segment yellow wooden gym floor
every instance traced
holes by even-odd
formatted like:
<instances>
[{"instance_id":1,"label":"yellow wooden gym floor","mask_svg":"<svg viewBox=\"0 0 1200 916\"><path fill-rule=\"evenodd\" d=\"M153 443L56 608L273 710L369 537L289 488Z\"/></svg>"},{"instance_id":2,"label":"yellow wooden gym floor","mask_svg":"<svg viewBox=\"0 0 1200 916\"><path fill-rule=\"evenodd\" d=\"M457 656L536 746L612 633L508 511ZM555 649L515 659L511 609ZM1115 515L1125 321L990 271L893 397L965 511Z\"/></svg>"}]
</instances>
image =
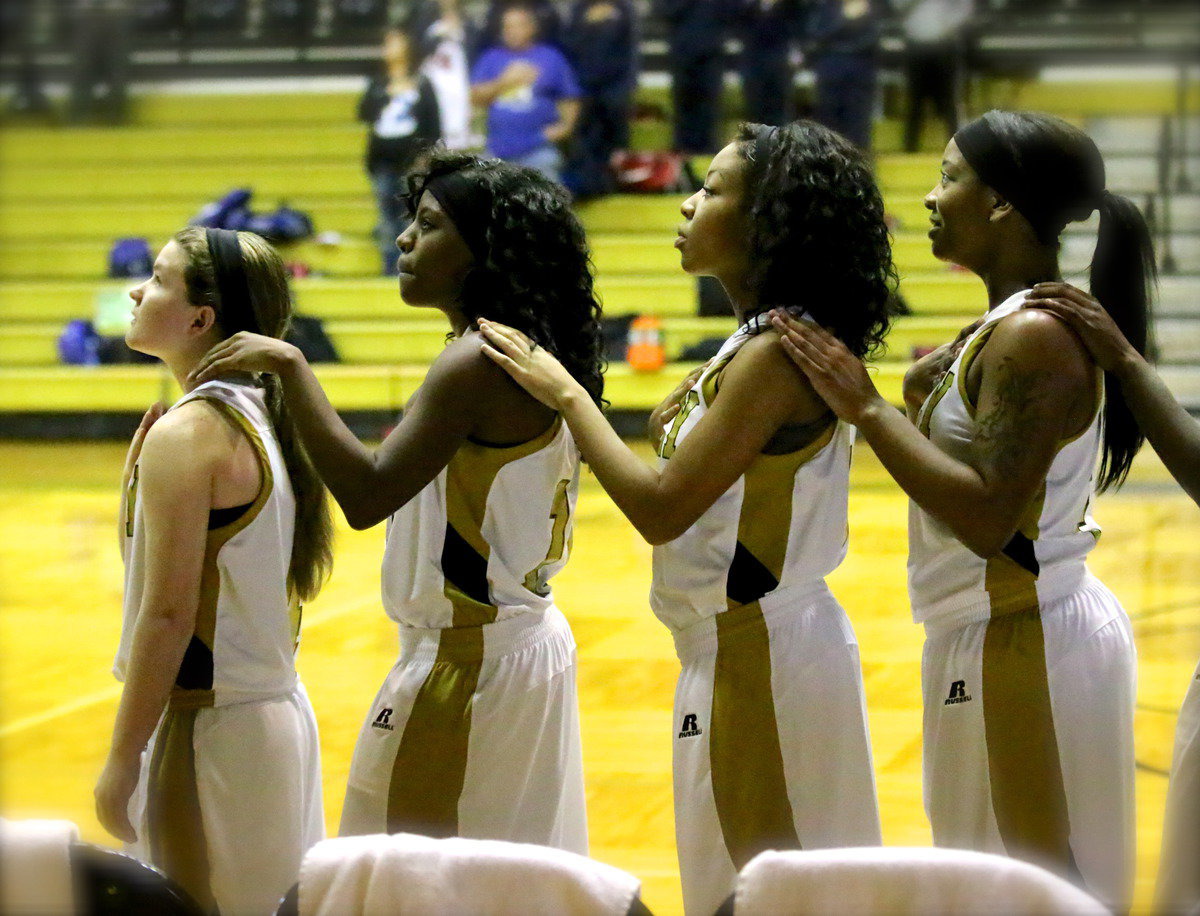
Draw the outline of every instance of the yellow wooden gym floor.
<instances>
[{"instance_id":1,"label":"yellow wooden gym floor","mask_svg":"<svg viewBox=\"0 0 1200 916\"><path fill-rule=\"evenodd\" d=\"M103 760L119 690L109 670L119 631L122 572L116 546L116 494L124 448L118 444L0 444L0 733L0 813L8 817L53 816L75 820L87 840L109 843L93 815L92 786ZM677 665L670 638L647 609L650 552L592 479L585 476L571 565L554 581L559 602L572 623L579 648L579 680L592 855L639 875L648 907L662 915L681 911L673 835L670 765L671 704ZM1148 450L1124 492L1100 499L1096 514L1105 531L1091 566L1121 598L1133 619L1139 653L1138 764L1138 908L1145 911L1157 865L1163 806L1176 712L1200 652L1200 512L1174 486ZM910 622L905 594L906 501L866 448L858 448L852 480L850 555L830 583L853 621L860 641L885 841L890 844L929 844L930 838L921 803L919 666L921 630ZM396 654L397 634L380 610L378 594L382 528L356 533L340 525L334 576L318 601L307 608L299 665L317 713L322 736L326 818L330 833L337 829L351 749L367 707Z\"/></svg>"}]
</instances>

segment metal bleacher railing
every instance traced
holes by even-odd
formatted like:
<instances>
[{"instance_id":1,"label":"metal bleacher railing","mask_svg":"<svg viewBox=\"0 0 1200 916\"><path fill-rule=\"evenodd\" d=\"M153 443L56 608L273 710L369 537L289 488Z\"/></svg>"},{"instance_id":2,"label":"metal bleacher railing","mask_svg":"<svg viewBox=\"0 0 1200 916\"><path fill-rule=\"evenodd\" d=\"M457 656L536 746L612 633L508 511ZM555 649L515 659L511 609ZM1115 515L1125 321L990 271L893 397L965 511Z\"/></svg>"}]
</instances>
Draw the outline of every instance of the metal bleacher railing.
<instances>
[{"instance_id":1,"label":"metal bleacher railing","mask_svg":"<svg viewBox=\"0 0 1200 916\"><path fill-rule=\"evenodd\" d=\"M76 48L85 15L107 17L128 47L128 78L141 81L181 78L362 74L376 58L379 34L385 23L403 21L426 0L60 0L7 0L0 4L0 80L12 84L35 70L44 81L63 80L77 58ZM1049 63L1177 63L1182 71L1200 48L1200 15L1189 0L983 0L971 33L969 63L976 75L1022 73ZM650 13L650 0L636 0L643 12L642 43L643 72L666 71L666 52L662 26ZM904 48L897 21L886 26L880 50L884 67L899 65ZM488 0L463 0L468 12L481 13ZM740 48L732 39L727 47L734 53Z\"/></svg>"}]
</instances>

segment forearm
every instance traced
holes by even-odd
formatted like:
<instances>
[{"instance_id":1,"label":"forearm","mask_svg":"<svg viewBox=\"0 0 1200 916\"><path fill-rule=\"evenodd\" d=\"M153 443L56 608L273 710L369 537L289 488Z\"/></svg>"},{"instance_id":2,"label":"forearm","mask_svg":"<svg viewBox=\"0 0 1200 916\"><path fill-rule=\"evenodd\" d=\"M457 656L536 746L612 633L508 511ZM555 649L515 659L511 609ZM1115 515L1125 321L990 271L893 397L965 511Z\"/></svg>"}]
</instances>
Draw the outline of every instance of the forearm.
<instances>
[{"instance_id":1,"label":"forearm","mask_svg":"<svg viewBox=\"0 0 1200 916\"><path fill-rule=\"evenodd\" d=\"M557 106L560 120L560 124L564 132L568 136L573 133L578 120L580 109L580 104L578 100L571 99L560 101Z\"/></svg>"},{"instance_id":2,"label":"forearm","mask_svg":"<svg viewBox=\"0 0 1200 916\"><path fill-rule=\"evenodd\" d=\"M948 527L963 544L981 556L991 555L999 551L1011 537L1018 517L1008 497L991 493L984 479L974 468L947 455L922 434L908 418L880 398L859 419L858 428L886 469L908 496L923 509Z\"/></svg>"},{"instance_id":3,"label":"forearm","mask_svg":"<svg viewBox=\"0 0 1200 916\"><path fill-rule=\"evenodd\" d=\"M582 455L603 487L621 511L647 541L653 544L667 540L665 527L667 507L660 491L660 474L645 464L619 437L587 394L581 388L563 400L562 414Z\"/></svg>"},{"instance_id":4,"label":"forearm","mask_svg":"<svg viewBox=\"0 0 1200 916\"><path fill-rule=\"evenodd\" d=\"M378 490L377 469L374 453L362 444L347 426L328 399L311 367L298 351L280 369L279 375L288 411L298 435L323 482L352 523L366 504L373 503Z\"/></svg>"},{"instance_id":5,"label":"forearm","mask_svg":"<svg viewBox=\"0 0 1200 916\"><path fill-rule=\"evenodd\" d=\"M161 614L144 610L136 625L124 686L115 722L110 754L115 758L133 759L145 749L166 706L194 627L194 616Z\"/></svg>"},{"instance_id":6,"label":"forearm","mask_svg":"<svg viewBox=\"0 0 1200 916\"><path fill-rule=\"evenodd\" d=\"M505 86L501 78L489 81L473 84L470 88L470 97L472 104L482 107L489 106L504 90Z\"/></svg>"},{"instance_id":7,"label":"forearm","mask_svg":"<svg viewBox=\"0 0 1200 916\"><path fill-rule=\"evenodd\" d=\"M1169 471L1192 499L1200 505L1200 425L1176 400L1163 380L1143 358L1136 354L1130 354L1114 372L1120 382L1125 399L1147 438Z\"/></svg>"}]
</instances>

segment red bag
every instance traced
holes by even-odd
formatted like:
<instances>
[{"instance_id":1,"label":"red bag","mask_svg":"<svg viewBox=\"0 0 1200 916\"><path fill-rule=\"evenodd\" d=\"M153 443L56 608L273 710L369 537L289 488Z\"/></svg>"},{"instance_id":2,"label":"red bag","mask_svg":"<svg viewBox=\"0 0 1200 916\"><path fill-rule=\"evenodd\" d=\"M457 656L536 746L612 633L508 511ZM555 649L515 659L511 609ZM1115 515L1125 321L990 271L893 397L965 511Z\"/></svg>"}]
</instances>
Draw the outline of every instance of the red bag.
<instances>
[{"instance_id":1,"label":"red bag","mask_svg":"<svg viewBox=\"0 0 1200 916\"><path fill-rule=\"evenodd\" d=\"M685 159L681 154L670 152L632 152L622 151L614 154L611 163L618 191L628 193L675 193L688 190L690 185L685 166Z\"/></svg>"}]
</instances>

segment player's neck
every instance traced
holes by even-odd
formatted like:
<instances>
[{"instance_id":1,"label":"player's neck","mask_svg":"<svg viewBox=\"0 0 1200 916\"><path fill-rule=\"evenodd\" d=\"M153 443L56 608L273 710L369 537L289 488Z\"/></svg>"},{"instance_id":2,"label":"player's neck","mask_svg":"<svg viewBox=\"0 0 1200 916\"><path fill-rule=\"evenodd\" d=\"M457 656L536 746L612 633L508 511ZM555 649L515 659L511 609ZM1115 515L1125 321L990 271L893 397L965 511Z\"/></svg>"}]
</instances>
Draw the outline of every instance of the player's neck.
<instances>
[{"instance_id":1,"label":"player's neck","mask_svg":"<svg viewBox=\"0 0 1200 916\"><path fill-rule=\"evenodd\" d=\"M1056 252L1045 250L1017 250L1007 249L1004 256L999 257L987 270L979 272L987 288L989 310L997 307L1017 292L1028 289L1040 282L1055 280L1062 277Z\"/></svg>"}]
</instances>

